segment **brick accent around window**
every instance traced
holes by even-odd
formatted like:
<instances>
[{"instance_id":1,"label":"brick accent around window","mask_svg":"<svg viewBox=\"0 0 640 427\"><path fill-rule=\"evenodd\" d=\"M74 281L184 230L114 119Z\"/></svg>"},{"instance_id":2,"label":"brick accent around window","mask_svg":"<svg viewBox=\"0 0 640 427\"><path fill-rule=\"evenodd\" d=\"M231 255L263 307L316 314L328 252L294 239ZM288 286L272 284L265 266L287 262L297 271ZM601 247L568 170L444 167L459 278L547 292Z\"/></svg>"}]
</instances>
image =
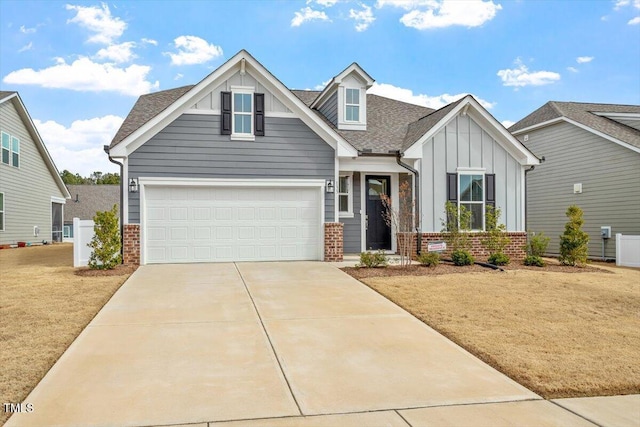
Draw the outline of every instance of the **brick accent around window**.
<instances>
[{"instance_id":1,"label":"brick accent around window","mask_svg":"<svg viewBox=\"0 0 640 427\"><path fill-rule=\"evenodd\" d=\"M324 223L324 261L329 262L336 262L343 261L343 223Z\"/></svg>"},{"instance_id":2,"label":"brick accent around window","mask_svg":"<svg viewBox=\"0 0 640 427\"><path fill-rule=\"evenodd\" d=\"M527 239L527 232L506 232L511 241L505 250L505 254L509 256L512 260L522 260L526 255L525 247ZM484 233L473 233L471 253L478 261L484 262L488 259L489 254L483 246L480 241ZM421 246L421 251L427 251L428 243L432 241L445 241L443 233L422 233ZM399 242L403 239L409 238L412 242L411 249L412 258L416 259L417 253L417 245L416 240L418 236L414 233L403 233L398 235ZM442 254L446 257L450 256L451 251L449 249Z\"/></svg>"},{"instance_id":3,"label":"brick accent around window","mask_svg":"<svg viewBox=\"0 0 640 427\"><path fill-rule=\"evenodd\" d=\"M123 265L140 265L140 224L125 224L123 227Z\"/></svg>"}]
</instances>

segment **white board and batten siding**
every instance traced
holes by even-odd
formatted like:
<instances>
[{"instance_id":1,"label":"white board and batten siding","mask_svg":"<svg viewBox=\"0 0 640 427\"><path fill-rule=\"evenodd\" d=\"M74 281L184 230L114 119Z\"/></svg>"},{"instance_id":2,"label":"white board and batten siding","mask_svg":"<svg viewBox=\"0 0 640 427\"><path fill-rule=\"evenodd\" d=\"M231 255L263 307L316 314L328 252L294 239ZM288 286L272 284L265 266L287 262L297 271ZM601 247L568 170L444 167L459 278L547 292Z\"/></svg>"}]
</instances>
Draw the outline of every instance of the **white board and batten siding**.
<instances>
[{"instance_id":1,"label":"white board and batten siding","mask_svg":"<svg viewBox=\"0 0 640 427\"><path fill-rule=\"evenodd\" d=\"M422 186L422 229L426 232L439 232L442 228L441 219L445 217L444 211L447 198L447 186L446 179L447 173L455 173L462 169L476 169L481 173L496 175L496 207L501 209L502 213L501 221L506 225L508 231L524 231L524 196L522 191L524 184L524 169L517 160L513 157L489 134L476 123L470 115L459 116L452 120L440 131L424 143L420 170Z\"/></svg>"},{"instance_id":2,"label":"white board and batten siding","mask_svg":"<svg viewBox=\"0 0 640 427\"><path fill-rule=\"evenodd\" d=\"M216 262L247 261L321 260L323 247L323 182L318 182L313 186L234 186L214 185L190 186L150 185L145 187L143 193L143 259L148 263Z\"/></svg>"}]
</instances>

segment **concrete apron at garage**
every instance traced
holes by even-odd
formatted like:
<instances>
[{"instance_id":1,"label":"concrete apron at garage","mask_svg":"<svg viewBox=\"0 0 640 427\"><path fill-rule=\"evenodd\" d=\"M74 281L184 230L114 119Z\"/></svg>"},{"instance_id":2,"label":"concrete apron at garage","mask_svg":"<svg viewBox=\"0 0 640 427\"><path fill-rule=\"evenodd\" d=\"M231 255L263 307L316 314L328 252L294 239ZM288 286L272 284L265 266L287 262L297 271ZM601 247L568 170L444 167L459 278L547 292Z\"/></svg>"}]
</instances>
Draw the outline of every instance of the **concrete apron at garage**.
<instances>
[{"instance_id":1,"label":"concrete apron at garage","mask_svg":"<svg viewBox=\"0 0 640 427\"><path fill-rule=\"evenodd\" d=\"M254 420L231 425L425 425L435 420L437 425L459 425L464 419L473 424L510 425L592 425L585 420L548 402L491 368L375 292L329 264L318 262L197 264L142 266L121 288L71 346L24 402L33 404L33 412L13 415L6 426L84 426L97 425L140 426L244 420Z\"/></svg>"}]
</instances>

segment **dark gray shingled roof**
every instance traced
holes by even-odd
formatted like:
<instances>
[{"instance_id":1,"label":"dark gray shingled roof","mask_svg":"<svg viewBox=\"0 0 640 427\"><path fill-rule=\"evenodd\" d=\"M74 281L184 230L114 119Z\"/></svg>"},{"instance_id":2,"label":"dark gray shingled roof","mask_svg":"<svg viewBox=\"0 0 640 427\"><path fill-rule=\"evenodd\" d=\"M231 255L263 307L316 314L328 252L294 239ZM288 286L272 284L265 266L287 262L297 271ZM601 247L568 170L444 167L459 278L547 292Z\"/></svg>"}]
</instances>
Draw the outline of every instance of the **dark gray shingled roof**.
<instances>
[{"instance_id":1,"label":"dark gray shingled roof","mask_svg":"<svg viewBox=\"0 0 640 427\"><path fill-rule=\"evenodd\" d=\"M424 116L433 112L433 109L399 101L367 93L367 131L345 130L340 130L320 113L315 111L321 118L348 142L360 151L371 149L372 153L382 153L387 154L392 150L401 150L402 146L410 124ZM308 91L292 90L292 92L306 104L310 105L321 92L315 91Z\"/></svg>"},{"instance_id":2,"label":"dark gray shingled roof","mask_svg":"<svg viewBox=\"0 0 640 427\"><path fill-rule=\"evenodd\" d=\"M522 129L560 117L565 117L588 127L634 146L640 148L640 131L631 127L611 119L593 114L594 112L615 113L640 113L640 106L636 105L603 104L589 103L564 102L550 101L535 111L513 125L508 130L512 133Z\"/></svg>"},{"instance_id":3,"label":"dark gray shingled roof","mask_svg":"<svg viewBox=\"0 0 640 427\"><path fill-rule=\"evenodd\" d=\"M120 198L120 185L66 185L72 198L65 204L64 211L64 221L69 222L75 217L85 220L93 219L97 211L106 211L111 209L114 204L119 204ZM78 200L76 203L76 195Z\"/></svg>"},{"instance_id":4,"label":"dark gray shingled roof","mask_svg":"<svg viewBox=\"0 0 640 427\"><path fill-rule=\"evenodd\" d=\"M402 145L402 150L404 151L412 145L441 120L465 98L465 96L457 101L449 104L410 124Z\"/></svg>"},{"instance_id":5,"label":"dark gray shingled roof","mask_svg":"<svg viewBox=\"0 0 640 427\"><path fill-rule=\"evenodd\" d=\"M193 87L195 85L189 85L181 87L143 95L139 98L117 132L112 141L110 147L115 146L135 131L164 110Z\"/></svg>"}]
</instances>

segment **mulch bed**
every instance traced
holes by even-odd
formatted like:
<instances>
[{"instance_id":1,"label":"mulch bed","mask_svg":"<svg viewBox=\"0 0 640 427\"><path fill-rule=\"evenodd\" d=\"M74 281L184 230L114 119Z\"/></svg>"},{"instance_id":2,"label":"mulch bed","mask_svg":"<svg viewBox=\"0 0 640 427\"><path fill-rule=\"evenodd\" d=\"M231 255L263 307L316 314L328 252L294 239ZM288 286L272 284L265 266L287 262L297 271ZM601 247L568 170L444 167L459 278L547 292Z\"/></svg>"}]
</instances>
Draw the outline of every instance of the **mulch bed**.
<instances>
[{"instance_id":1,"label":"mulch bed","mask_svg":"<svg viewBox=\"0 0 640 427\"><path fill-rule=\"evenodd\" d=\"M118 276L131 274L137 270L138 266L133 265L118 265L113 269L107 270L91 269L88 267L84 267L76 269L74 273L79 276L86 277L95 277L114 276Z\"/></svg>"},{"instance_id":2,"label":"mulch bed","mask_svg":"<svg viewBox=\"0 0 640 427\"><path fill-rule=\"evenodd\" d=\"M448 262L442 262L435 267L427 267L419 265L413 265L403 268L397 265L384 268L374 268L344 267L342 270L356 279L361 279L373 277L412 276L422 276L473 273L500 273L500 271L478 265L464 266L456 266ZM610 271L590 266L580 267L576 267L561 265L548 260L545 267L526 266L520 263L514 263L501 267L505 270L531 270L543 272L580 273L588 272L611 273Z\"/></svg>"}]
</instances>

